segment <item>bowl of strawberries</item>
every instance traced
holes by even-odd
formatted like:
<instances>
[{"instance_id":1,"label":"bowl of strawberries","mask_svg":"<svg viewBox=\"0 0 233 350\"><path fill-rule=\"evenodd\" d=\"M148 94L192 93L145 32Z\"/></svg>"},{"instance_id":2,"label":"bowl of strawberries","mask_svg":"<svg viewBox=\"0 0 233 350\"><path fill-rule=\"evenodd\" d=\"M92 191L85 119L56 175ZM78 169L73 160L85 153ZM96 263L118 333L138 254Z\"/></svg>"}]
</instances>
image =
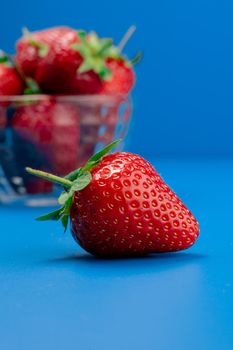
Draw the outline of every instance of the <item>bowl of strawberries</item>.
<instances>
[{"instance_id":1,"label":"bowl of strawberries","mask_svg":"<svg viewBox=\"0 0 233 350\"><path fill-rule=\"evenodd\" d=\"M135 59L129 60L122 52L124 45L135 29L131 27L118 46L114 45L112 39L99 37L95 32L88 33L82 30L77 30L67 27L57 27L35 32L24 31L23 36L16 42L16 52L14 56L1 52L0 57L0 203L8 204L17 203L29 205L50 205L56 201L56 186L42 179L37 179L26 172L25 168L29 165L37 169L54 173L60 176L65 176L74 169L83 165L93 153L116 138L125 138L128 129L131 113L131 102L129 96L135 82L135 75L133 66L138 60L140 55L136 55Z\"/></svg>"}]
</instances>

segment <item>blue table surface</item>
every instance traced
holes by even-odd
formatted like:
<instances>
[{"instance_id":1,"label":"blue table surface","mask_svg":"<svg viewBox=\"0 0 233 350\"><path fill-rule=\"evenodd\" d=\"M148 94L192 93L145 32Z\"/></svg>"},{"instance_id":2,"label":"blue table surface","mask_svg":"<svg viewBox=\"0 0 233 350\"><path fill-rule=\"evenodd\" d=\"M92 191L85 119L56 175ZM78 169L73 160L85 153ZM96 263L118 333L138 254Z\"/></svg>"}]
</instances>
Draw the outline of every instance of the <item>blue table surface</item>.
<instances>
[{"instance_id":1,"label":"blue table surface","mask_svg":"<svg viewBox=\"0 0 233 350\"><path fill-rule=\"evenodd\" d=\"M233 194L233 160L204 159L200 160L158 159L152 162L164 178L190 208L198 219L201 227L201 235L195 246L184 252L169 254L152 255L144 258L113 260L102 260L94 258L77 246L68 232L65 236L59 224L53 222L39 223L32 218L43 213L47 209L0 207L1 226L0 235L0 350L79 349L83 350L150 349L167 350L171 349L233 350L233 228L232 224L233 210L232 202Z\"/></svg>"}]
</instances>

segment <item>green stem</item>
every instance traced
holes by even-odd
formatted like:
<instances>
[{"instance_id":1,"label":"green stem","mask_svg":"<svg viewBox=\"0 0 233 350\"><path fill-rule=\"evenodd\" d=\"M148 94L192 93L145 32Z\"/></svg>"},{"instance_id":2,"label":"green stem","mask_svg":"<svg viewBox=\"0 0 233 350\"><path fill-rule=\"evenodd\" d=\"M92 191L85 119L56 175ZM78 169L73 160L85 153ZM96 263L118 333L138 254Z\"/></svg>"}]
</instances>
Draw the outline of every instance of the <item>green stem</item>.
<instances>
[{"instance_id":1,"label":"green stem","mask_svg":"<svg viewBox=\"0 0 233 350\"><path fill-rule=\"evenodd\" d=\"M34 175L40 177L44 179L61 185L69 188L70 187L71 187L73 183L69 180L52 174L39 170L33 169L29 167L26 167L26 171L32 175Z\"/></svg>"}]
</instances>

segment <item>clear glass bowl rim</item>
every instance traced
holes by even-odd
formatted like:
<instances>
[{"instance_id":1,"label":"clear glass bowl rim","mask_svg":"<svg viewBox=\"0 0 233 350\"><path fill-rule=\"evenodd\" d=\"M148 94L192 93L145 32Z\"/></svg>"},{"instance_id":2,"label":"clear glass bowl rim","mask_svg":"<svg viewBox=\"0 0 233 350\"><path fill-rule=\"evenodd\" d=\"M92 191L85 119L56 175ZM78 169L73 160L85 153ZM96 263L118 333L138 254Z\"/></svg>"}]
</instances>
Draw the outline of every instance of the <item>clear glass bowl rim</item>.
<instances>
[{"instance_id":1,"label":"clear glass bowl rim","mask_svg":"<svg viewBox=\"0 0 233 350\"><path fill-rule=\"evenodd\" d=\"M67 103L90 104L94 104L98 103L103 104L125 102L129 101L129 96L125 94L114 94L102 95L98 94L86 95L60 95L40 94L34 94L30 95L24 95L0 96L0 103L22 103L31 102L50 101Z\"/></svg>"}]
</instances>

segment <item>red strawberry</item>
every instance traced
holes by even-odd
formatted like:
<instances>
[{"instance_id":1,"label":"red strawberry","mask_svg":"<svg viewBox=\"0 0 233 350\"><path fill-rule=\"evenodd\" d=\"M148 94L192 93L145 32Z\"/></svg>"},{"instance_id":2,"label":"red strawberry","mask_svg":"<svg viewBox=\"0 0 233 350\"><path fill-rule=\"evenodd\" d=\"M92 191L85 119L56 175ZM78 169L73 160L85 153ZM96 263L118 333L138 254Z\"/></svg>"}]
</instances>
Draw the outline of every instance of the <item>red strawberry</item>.
<instances>
[{"instance_id":1,"label":"red strawberry","mask_svg":"<svg viewBox=\"0 0 233 350\"><path fill-rule=\"evenodd\" d=\"M22 81L15 68L11 65L6 56L2 56L1 58L0 56L0 96L6 96L19 95L23 93L24 85Z\"/></svg>"},{"instance_id":2,"label":"red strawberry","mask_svg":"<svg viewBox=\"0 0 233 350\"><path fill-rule=\"evenodd\" d=\"M92 157L84 167L70 174L65 178L58 178L51 175L44 174L29 168L28 172L62 184L66 189L59 198L59 203L63 206L56 211L38 219L44 220L49 219L61 219L65 228L70 214L72 233L76 241L86 250L94 255L103 256L141 255L146 253L178 251L189 247L194 244L199 234L198 223L191 213L172 190L168 187L153 167L141 157L130 153L120 152L102 157L117 142L113 142L105 149Z\"/></svg>"},{"instance_id":3,"label":"red strawberry","mask_svg":"<svg viewBox=\"0 0 233 350\"><path fill-rule=\"evenodd\" d=\"M76 49L79 50L83 58L82 64L78 69L76 76L72 82L71 80L71 86L75 86L74 91L85 94L89 93L112 94L128 94L132 88L135 80L135 78L131 63L122 56L118 47L114 46L111 39L100 39L95 33L91 33L83 37L81 37L82 43L72 46ZM85 71L85 75L81 73Z\"/></svg>"},{"instance_id":4,"label":"red strawberry","mask_svg":"<svg viewBox=\"0 0 233 350\"><path fill-rule=\"evenodd\" d=\"M128 94L132 88L134 84L135 80L135 75L130 63L122 59L117 59L109 58L106 62L107 66L111 72L111 74L110 78L103 81L102 88L100 91L101 94Z\"/></svg>"},{"instance_id":5,"label":"red strawberry","mask_svg":"<svg viewBox=\"0 0 233 350\"><path fill-rule=\"evenodd\" d=\"M18 148L22 147L23 144L27 142L36 147L35 155L40 163L43 170L51 170L60 175L64 175L71 171L76 166L78 161L79 129L79 115L77 110L74 105L56 102L49 100L38 103L24 106L17 109L13 117L12 126L15 132L20 138ZM22 151L19 157L23 168L29 164L30 158L30 151ZM41 192L41 188L44 186L44 180L39 181L43 181L43 185L40 183L33 184L33 192Z\"/></svg>"},{"instance_id":6,"label":"red strawberry","mask_svg":"<svg viewBox=\"0 0 233 350\"><path fill-rule=\"evenodd\" d=\"M78 36L76 31L67 27L57 27L36 32L26 33L17 43L15 60L25 75L34 79L38 76L38 79L42 79L41 83L44 84L44 82L41 76L43 74L37 69L42 69L45 65L44 61L46 61L48 66L45 73L47 76L49 68L54 70L55 64L53 60L55 54L57 68L62 67L62 71L73 71L73 65L75 65L74 69L77 69L76 64L76 60L80 66L80 55L70 48L71 44L78 43ZM64 82L60 81L57 81L60 86Z\"/></svg>"},{"instance_id":7,"label":"red strawberry","mask_svg":"<svg viewBox=\"0 0 233 350\"><path fill-rule=\"evenodd\" d=\"M71 46L79 41L78 35L76 31L70 29L70 32L62 33L54 42L50 44L48 54L43 58L41 60L37 67L35 75L35 79L42 89L44 91L48 93L71 93L73 92L70 86L70 81L77 75L77 70L81 64L83 59L78 51L73 50Z\"/></svg>"},{"instance_id":8,"label":"red strawberry","mask_svg":"<svg viewBox=\"0 0 233 350\"><path fill-rule=\"evenodd\" d=\"M100 92L102 94L128 94L131 90L135 82L135 75L133 70L132 65L138 63L140 60L142 55L143 54L139 53L130 61L120 54L124 48L130 38L136 30L136 26L131 26L127 31L121 40L117 48L117 55L112 55L107 56L105 63L111 74L107 79L103 81L102 88Z\"/></svg>"}]
</instances>

